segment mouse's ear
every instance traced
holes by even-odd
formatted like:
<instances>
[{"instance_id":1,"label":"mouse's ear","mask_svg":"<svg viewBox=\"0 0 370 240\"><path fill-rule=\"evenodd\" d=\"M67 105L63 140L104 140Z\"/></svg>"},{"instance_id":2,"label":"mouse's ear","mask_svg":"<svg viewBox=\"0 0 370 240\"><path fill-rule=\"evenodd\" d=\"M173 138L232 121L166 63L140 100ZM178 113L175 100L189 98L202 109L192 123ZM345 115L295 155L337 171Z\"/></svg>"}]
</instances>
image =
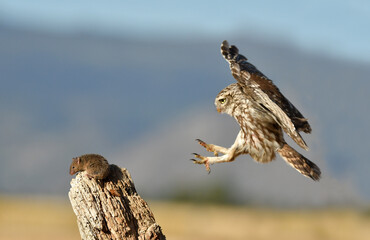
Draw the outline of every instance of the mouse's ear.
<instances>
[{"instance_id":1,"label":"mouse's ear","mask_svg":"<svg viewBox=\"0 0 370 240\"><path fill-rule=\"evenodd\" d=\"M80 164L81 162L81 158L79 156L77 159L77 163Z\"/></svg>"}]
</instances>

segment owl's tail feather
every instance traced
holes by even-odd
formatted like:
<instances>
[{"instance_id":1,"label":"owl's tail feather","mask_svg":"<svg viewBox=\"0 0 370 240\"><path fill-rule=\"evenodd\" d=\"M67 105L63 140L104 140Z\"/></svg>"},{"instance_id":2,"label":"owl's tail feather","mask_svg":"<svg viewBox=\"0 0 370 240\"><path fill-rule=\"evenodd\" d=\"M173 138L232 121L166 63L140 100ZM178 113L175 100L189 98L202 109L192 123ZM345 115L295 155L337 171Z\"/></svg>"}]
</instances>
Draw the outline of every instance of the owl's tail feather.
<instances>
[{"instance_id":1,"label":"owl's tail feather","mask_svg":"<svg viewBox=\"0 0 370 240\"><path fill-rule=\"evenodd\" d=\"M319 167L314 163L309 160L295 150L287 144L285 143L281 149L277 150L280 155L285 161L299 172L305 176L317 181L319 180L321 176L321 172Z\"/></svg>"}]
</instances>

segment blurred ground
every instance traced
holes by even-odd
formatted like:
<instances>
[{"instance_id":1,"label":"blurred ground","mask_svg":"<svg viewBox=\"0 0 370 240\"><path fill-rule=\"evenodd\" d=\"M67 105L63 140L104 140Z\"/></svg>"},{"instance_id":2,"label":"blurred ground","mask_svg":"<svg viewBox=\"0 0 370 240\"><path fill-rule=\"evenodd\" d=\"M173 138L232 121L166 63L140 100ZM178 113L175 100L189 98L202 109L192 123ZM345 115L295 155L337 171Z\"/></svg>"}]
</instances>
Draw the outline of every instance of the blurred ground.
<instances>
[{"instance_id":1,"label":"blurred ground","mask_svg":"<svg viewBox=\"0 0 370 240\"><path fill-rule=\"evenodd\" d=\"M75 216L71 207L67 199L55 198L44 196L31 197L27 196L16 196L18 197L0 196L0 239L5 240L42 239L53 239L57 240L68 239L80 239Z\"/></svg>"},{"instance_id":2,"label":"blurred ground","mask_svg":"<svg viewBox=\"0 0 370 240\"><path fill-rule=\"evenodd\" d=\"M363 211L352 209L343 209L339 208L306 210L292 209L273 209L255 208L243 206L216 205L168 202L162 202L150 201L149 204L158 222L162 227L167 239L175 240L186 239L271 239L297 239L308 240L313 239L317 240L322 239L328 240L333 239L337 240L352 239L369 239L370 233L370 216L369 211ZM0 196L0 239L6 240L41 239L80 239L75 217L67 199L38 196L39 197Z\"/></svg>"}]
</instances>

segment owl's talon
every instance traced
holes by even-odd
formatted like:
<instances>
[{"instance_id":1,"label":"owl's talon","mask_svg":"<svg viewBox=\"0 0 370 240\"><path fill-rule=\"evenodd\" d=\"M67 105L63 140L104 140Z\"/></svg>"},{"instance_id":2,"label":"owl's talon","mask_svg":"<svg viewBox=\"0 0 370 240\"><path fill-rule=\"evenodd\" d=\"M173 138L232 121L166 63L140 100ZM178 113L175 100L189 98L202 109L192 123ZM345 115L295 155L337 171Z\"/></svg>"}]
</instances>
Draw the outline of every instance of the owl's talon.
<instances>
[{"instance_id":1,"label":"owl's talon","mask_svg":"<svg viewBox=\"0 0 370 240\"><path fill-rule=\"evenodd\" d=\"M203 161L207 160L207 157L205 157L196 153L192 153L196 159L197 158L202 159L200 160L196 160L199 161ZM198 164L203 164L203 162L202 162Z\"/></svg>"},{"instance_id":2,"label":"owl's talon","mask_svg":"<svg viewBox=\"0 0 370 240\"><path fill-rule=\"evenodd\" d=\"M208 150L207 147L208 149L208 145L203 141L199 139L196 139L197 142L202 146Z\"/></svg>"},{"instance_id":3,"label":"owl's talon","mask_svg":"<svg viewBox=\"0 0 370 240\"><path fill-rule=\"evenodd\" d=\"M203 160L203 156L200 155L196 153L191 153L193 154L195 158L199 158Z\"/></svg>"},{"instance_id":4,"label":"owl's talon","mask_svg":"<svg viewBox=\"0 0 370 240\"><path fill-rule=\"evenodd\" d=\"M198 164L204 164L208 173L209 174L211 170L210 171L210 166L208 160L208 158L203 156L196 153L193 153L194 157L198 158L201 160L191 159L193 162L193 163Z\"/></svg>"},{"instance_id":5,"label":"owl's talon","mask_svg":"<svg viewBox=\"0 0 370 240\"><path fill-rule=\"evenodd\" d=\"M205 142L200 139L196 139L196 140L200 145L204 146L207 144Z\"/></svg>"},{"instance_id":6,"label":"owl's talon","mask_svg":"<svg viewBox=\"0 0 370 240\"><path fill-rule=\"evenodd\" d=\"M199 139L196 139L196 140L200 145L206 149L206 151L213 152L214 155L217 156L218 156L218 152L210 145Z\"/></svg>"}]
</instances>

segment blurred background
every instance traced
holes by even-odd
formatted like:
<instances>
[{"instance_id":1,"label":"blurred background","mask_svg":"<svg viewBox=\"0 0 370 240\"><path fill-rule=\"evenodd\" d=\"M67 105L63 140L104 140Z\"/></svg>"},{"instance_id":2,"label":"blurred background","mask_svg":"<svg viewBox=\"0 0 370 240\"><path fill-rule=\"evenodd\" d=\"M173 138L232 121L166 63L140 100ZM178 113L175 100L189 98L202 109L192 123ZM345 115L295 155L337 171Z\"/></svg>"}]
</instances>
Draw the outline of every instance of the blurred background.
<instances>
[{"instance_id":1,"label":"blurred background","mask_svg":"<svg viewBox=\"0 0 370 240\"><path fill-rule=\"evenodd\" d=\"M158 221L169 239L263 239L274 238L296 239L304 233L305 239L364 239L370 235L370 204L369 113L370 98L368 94L370 70L370 1L217 1L113 1L0 0L0 177L0 239L30 239L33 235L40 239L60 234L60 239L79 239L75 218L67 196L71 177L68 173L71 158L88 153L97 153L106 157L109 162L130 170L139 194L151 204ZM270 164L257 164L248 155L240 156L234 163L211 165L212 173L208 175L204 167L191 163L192 153L209 154L196 143L195 138L226 147L231 146L238 132L238 125L230 116L217 114L213 101L219 91L233 82L227 62L221 56L219 48L224 39L237 46L243 54L278 86L282 92L309 120L313 129L312 135L303 135L311 150L306 152L290 141L294 147L322 168L322 181L315 182L300 175L279 157ZM238 235L226 235L238 224ZM299 229L299 235L292 234L291 228ZM266 227L258 229L254 219Z\"/></svg>"}]
</instances>

